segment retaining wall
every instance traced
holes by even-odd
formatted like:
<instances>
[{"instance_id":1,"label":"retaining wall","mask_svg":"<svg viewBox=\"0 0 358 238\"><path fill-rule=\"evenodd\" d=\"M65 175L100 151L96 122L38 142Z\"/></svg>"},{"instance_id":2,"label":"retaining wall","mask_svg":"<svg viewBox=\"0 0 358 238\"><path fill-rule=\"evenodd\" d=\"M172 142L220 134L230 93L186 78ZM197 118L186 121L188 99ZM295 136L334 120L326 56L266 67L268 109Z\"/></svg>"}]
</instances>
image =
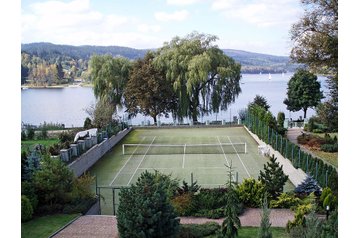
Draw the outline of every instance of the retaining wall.
<instances>
[{"instance_id":1,"label":"retaining wall","mask_svg":"<svg viewBox=\"0 0 358 238\"><path fill-rule=\"evenodd\" d=\"M92 166L105 154L111 149L129 133L132 129L132 128L127 129L127 128L122 131L118 132L117 134L112 136L111 138L103 140L101 143L95 145L70 164L68 166L74 173L78 178L80 176L85 172Z\"/></svg>"},{"instance_id":2,"label":"retaining wall","mask_svg":"<svg viewBox=\"0 0 358 238\"><path fill-rule=\"evenodd\" d=\"M250 131L245 125L244 127L246 130L254 139L259 145L260 146L266 146L268 147L270 152L269 153L270 156L274 155L277 159L277 163L278 161L283 167L283 171L288 177L289 175L289 179L296 187L303 182L306 177L307 176L305 172L299 168L297 169L294 167L289 159L287 159L277 151L272 148L271 145L267 144L261 140L260 140L258 136Z\"/></svg>"}]
</instances>

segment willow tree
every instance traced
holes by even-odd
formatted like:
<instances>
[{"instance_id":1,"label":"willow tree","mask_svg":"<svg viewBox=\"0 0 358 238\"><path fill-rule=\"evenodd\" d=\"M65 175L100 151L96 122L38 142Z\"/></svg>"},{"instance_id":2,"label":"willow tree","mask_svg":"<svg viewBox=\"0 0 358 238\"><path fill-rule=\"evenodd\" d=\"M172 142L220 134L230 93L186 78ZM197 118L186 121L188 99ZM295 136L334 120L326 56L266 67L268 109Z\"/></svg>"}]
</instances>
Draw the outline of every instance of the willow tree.
<instances>
[{"instance_id":1,"label":"willow tree","mask_svg":"<svg viewBox=\"0 0 358 238\"><path fill-rule=\"evenodd\" d=\"M178 97L178 109L177 114L179 118L187 117L192 118L194 122L198 120L198 116L221 110L226 110L229 104L235 101L236 96L238 96L241 91L239 84L241 67L239 63L235 63L235 60L225 55L213 42L217 40L216 36L201 34L194 32L184 38L176 37L159 49L159 54L156 58L155 62L157 66L166 72L166 78L172 85Z\"/></svg>"},{"instance_id":2,"label":"willow tree","mask_svg":"<svg viewBox=\"0 0 358 238\"><path fill-rule=\"evenodd\" d=\"M96 98L101 100L106 99L112 104L116 105L120 107L124 105L124 100L123 93L128 80L131 68L131 64L129 60L121 57L115 58L110 55L93 55L91 58L89 63L90 67L90 72L93 84L94 94Z\"/></svg>"}]
</instances>

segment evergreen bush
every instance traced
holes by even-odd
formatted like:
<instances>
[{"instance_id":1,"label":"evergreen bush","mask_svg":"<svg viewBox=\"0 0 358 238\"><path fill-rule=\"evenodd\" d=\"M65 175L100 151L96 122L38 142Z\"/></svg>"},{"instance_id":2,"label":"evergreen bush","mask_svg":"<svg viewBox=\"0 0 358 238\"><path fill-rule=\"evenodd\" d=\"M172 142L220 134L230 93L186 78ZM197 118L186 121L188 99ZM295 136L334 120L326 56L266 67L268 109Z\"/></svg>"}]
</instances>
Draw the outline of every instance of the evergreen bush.
<instances>
[{"instance_id":1,"label":"evergreen bush","mask_svg":"<svg viewBox=\"0 0 358 238\"><path fill-rule=\"evenodd\" d=\"M308 175L304 181L295 188L294 192L297 194L305 196L306 195L313 193L317 196L321 194L321 189L317 182L314 178L309 175Z\"/></svg>"},{"instance_id":2,"label":"evergreen bush","mask_svg":"<svg viewBox=\"0 0 358 238\"><path fill-rule=\"evenodd\" d=\"M118 193L119 203L117 213L117 226L122 238L131 237L175 237L179 229L179 220L172 205L171 205L169 201L167 184L164 183L159 172L152 173L145 171L140 176L135 184L133 184L129 187L121 188Z\"/></svg>"},{"instance_id":3,"label":"evergreen bush","mask_svg":"<svg viewBox=\"0 0 358 238\"><path fill-rule=\"evenodd\" d=\"M236 191L239 197L240 202L242 202L245 206L255 208L257 208L261 206L262 199L265 192L265 187L262 182L253 178L245 178L242 183L237 186Z\"/></svg>"},{"instance_id":4,"label":"evergreen bush","mask_svg":"<svg viewBox=\"0 0 358 238\"><path fill-rule=\"evenodd\" d=\"M277 200L272 200L270 203L270 207L273 208L286 208L286 209L290 208L295 207L300 204L300 199L294 196L287 193L281 193L277 198Z\"/></svg>"},{"instance_id":5,"label":"evergreen bush","mask_svg":"<svg viewBox=\"0 0 358 238\"><path fill-rule=\"evenodd\" d=\"M24 195L22 195L21 198L21 222L25 222L31 219L32 217L33 212L33 208L32 208L30 200Z\"/></svg>"},{"instance_id":6,"label":"evergreen bush","mask_svg":"<svg viewBox=\"0 0 358 238\"><path fill-rule=\"evenodd\" d=\"M177 237L180 238L198 238L211 236L217 234L220 229L220 225L215 222L207 222L209 223L199 224L181 224L180 226L179 233Z\"/></svg>"},{"instance_id":7,"label":"evergreen bush","mask_svg":"<svg viewBox=\"0 0 358 238\"><path fill-rule=\"evenodd\" d=\"M338 152L338 144L336 143L334 144L324 144L320 146L320 149L325 152L333 153L334 152Z\"/></svg>"}]
</instances>

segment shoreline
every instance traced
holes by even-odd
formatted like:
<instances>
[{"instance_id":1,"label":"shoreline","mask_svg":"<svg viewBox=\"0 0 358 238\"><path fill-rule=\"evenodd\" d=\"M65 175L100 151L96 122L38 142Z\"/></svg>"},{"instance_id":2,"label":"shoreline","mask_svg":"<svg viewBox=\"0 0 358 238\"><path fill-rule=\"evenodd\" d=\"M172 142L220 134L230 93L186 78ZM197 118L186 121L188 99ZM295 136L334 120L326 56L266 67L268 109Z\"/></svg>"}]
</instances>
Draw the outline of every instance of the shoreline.
<instances>
[{"instance_id":1,"label":"shoreline","mask_svg":"<svg viewBox=\"0 0 358 238\"><path fill-rule=\"evenodd\" d=\"M50 86L46 85L42 86L28 85L21 85L21 90L32 89L53 89L70 88L87 87L93 87L93 85L91 84L65 84L63 85L58 85Z\"/></svg>"}]
</instances>

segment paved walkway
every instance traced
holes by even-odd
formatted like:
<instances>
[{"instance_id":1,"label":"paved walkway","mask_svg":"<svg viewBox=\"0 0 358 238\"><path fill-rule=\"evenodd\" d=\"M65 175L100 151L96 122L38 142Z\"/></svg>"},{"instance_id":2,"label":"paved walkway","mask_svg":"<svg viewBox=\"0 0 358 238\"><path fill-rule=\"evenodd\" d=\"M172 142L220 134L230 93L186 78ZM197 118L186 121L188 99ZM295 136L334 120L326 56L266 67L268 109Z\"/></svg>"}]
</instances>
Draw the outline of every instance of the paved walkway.
<instances>
[{"instance_id":1,"label":"paved walkway","mask_svg":"<svg viewBox=\"0 0 358 238\"><path fill-rule=\"evenodd\" d=\"M88 215L86 216L81 216L76 220L53 237L55 238L118 238L117 222L115 216L108 216ZM270 215L271 227L285 227L288 221L294 219L294 213L288 209L272 209ZM240 215L241 226L248 226L259 227L261 219L261 209L255 208L250 208L245 210L244 214ZM209 219L205 218L185 217L181 217L180 220L181 224L201 224L212 221L217 223L221 225L224 219Z\"/></svg>"}]
</instances>

